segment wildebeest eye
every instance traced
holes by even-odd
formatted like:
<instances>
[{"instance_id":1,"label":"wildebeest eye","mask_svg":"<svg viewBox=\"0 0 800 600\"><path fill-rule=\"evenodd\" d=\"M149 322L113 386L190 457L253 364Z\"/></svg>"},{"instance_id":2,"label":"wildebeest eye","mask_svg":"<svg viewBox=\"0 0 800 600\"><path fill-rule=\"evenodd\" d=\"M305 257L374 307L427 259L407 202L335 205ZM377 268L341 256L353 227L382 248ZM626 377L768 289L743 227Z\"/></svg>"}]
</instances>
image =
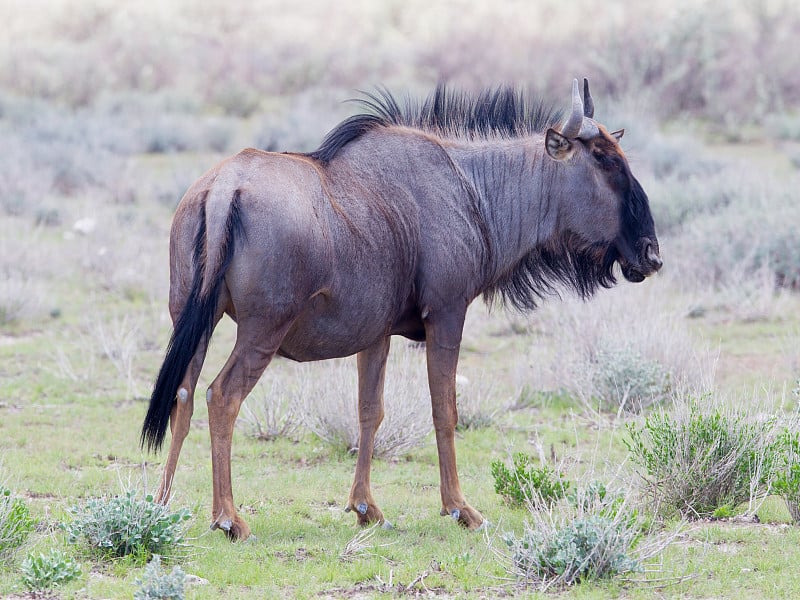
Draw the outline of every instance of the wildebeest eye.
<instances>
[{"instance_id":1,"label":"wildebeest eye","mask_svg":"<svg viewBox=\"0 0 800 600\"><path fill-rule=\"evenodd\" d=\"M592 150L592 157L596 160L601 168L608 171L613 170L619 170L621 167L621 162L617 156L606 153L600 150Z\"/></svg>"}]
</instances>

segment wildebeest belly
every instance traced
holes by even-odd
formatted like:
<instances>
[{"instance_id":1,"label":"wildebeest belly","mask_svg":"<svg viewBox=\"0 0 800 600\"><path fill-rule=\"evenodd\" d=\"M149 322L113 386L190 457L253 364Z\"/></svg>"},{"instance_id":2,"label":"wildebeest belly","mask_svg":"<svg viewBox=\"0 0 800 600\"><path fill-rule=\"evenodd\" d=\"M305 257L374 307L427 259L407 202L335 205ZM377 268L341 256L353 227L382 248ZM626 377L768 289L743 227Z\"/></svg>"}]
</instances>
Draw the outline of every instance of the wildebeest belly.
<instances>
[{"instance_id":1,"label":"wildebeest belly","mask_svg":"<svg viewBox=\"0 0 800 600\"><path fill-rule=\"evenodd\" d=\"M405 303L397 300L398 290L361 290L350 288L345 292L336 293L326 290L314 296L289 329L278 351L279 355L298 361L311 361L352 355L370 346L387 335L397 333L394 326L402 314Z\"/></svg>"}]
</instances>

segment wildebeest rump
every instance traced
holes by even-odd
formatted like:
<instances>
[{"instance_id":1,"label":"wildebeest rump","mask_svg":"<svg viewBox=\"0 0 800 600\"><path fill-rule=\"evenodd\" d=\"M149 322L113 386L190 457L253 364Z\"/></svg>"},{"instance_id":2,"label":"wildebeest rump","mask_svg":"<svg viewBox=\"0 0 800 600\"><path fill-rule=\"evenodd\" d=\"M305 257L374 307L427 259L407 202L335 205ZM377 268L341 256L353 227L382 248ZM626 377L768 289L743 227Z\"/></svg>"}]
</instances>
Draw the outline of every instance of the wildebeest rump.
<instances>
[{"instance_id":1,"label":"wildebeest rump","mask_svg":"<svg viewBox=\"0 0 800 600\"><path fill-rule=\"evenodd\" d=\"M215 166L190 187L177 208L170 236L170 310L175 328L151 397L142 432L142 444L158 450L170 424L173 437L157 498L168 500L180 449L189 429L194 393L211 334L224 313L236 320L237 336L232 353L207 392L213 473L213 523L234 539L246 538L251 530L234 508L230 471L231 439L239 407L276 353L302 362L357 354L360 437L355 476L347 504L362 524L384 519L370 491L370 469L375 432L383 417L383 383L391 335L425 341L432 412L440 465L442 513L477 529L485 520L464 498L457 475L454 435L457 420L455 374L467 305L480 294L526 310L563 286L585 297L615 283L614 264L618 263L625 278L636 283L660 268L661 260L647 197L632 173L618 143L623 131L611 133L593 119L593 105L585 79L583 100L574 80L571 111L562 127L560 114L507 87L472 96L440 86L425 102L401 104L385 90L368 96L365 113L344 120L311 154L271 153L247 149Z\"/></svg>"}]
</instances>

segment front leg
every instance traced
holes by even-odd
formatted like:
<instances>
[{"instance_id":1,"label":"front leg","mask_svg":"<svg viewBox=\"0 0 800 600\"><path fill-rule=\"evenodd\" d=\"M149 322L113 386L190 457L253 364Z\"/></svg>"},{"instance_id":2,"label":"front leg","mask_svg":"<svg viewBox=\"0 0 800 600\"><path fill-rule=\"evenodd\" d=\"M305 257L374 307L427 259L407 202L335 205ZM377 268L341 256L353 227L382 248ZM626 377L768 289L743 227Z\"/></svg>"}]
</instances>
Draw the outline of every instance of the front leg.
<instances>
[{"instance_id":1,"label":"front leg","mask_svg":"<svg viewBox=\"0 0 800 600\"><path fill-rule=\"evenodd\" d=\"M458 418L456 403L456 370L466 309L466 305L445 312L431 313L425 323L426 331L427 366L432 405L432 412L438 452L440 473L442 506L441 514L451 516L468 529L476 529L482 526L484 522L483 516L468 504L461 490L457 470L455 444L455 431Z\"/></svg>"},{"instance_id":2,"label":"front leg","mask_svg":"<svg viewBox=\"0 0 800 600\"><path fill-rule=\"evenodd\" d=\"M358 397L359 437L358 456L354 480L345 511L355 511L360 525L364 526L375 521L385 523L384 517L372 496L370 486L370 474L375 435L384 415L383 396L386 363L390 345L390 337L387 336L372 346L360 352L357 357L358 371Z\"/></svg>"}]
</instances>

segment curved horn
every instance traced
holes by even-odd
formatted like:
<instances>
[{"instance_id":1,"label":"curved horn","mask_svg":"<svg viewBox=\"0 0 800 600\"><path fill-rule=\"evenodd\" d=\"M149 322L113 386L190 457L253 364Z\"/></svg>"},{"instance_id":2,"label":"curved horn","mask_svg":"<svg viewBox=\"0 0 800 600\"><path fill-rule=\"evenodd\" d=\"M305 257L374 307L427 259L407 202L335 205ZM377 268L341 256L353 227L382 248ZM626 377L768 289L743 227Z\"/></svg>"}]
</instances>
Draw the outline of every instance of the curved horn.
<instances>
[{"instance_id":1,"label":"curved horn","mask_svg":"<svg viewBox=\"0 0 800 600\"><path fill-rule=\"evenodd\" d=\"M571 139L577 137L581 129L584 116L584 106L579 92L578 81L574 78L572 90L572 109L569 118L562 128L561 133L564 137Z\"/></svg>"},{"instance_id":2,"label":"curved horn","mask_svg":"<svg viewBox=\"0 0 800 600\"><path fill-rule=\"evenodd\" d=\"M589 86L588 79L584 77L583 84L583 92L584 112L584 116L591 118L593 118L594 112L594 106L592 98L589 90Z\"/></svg>"}]
</instances>

